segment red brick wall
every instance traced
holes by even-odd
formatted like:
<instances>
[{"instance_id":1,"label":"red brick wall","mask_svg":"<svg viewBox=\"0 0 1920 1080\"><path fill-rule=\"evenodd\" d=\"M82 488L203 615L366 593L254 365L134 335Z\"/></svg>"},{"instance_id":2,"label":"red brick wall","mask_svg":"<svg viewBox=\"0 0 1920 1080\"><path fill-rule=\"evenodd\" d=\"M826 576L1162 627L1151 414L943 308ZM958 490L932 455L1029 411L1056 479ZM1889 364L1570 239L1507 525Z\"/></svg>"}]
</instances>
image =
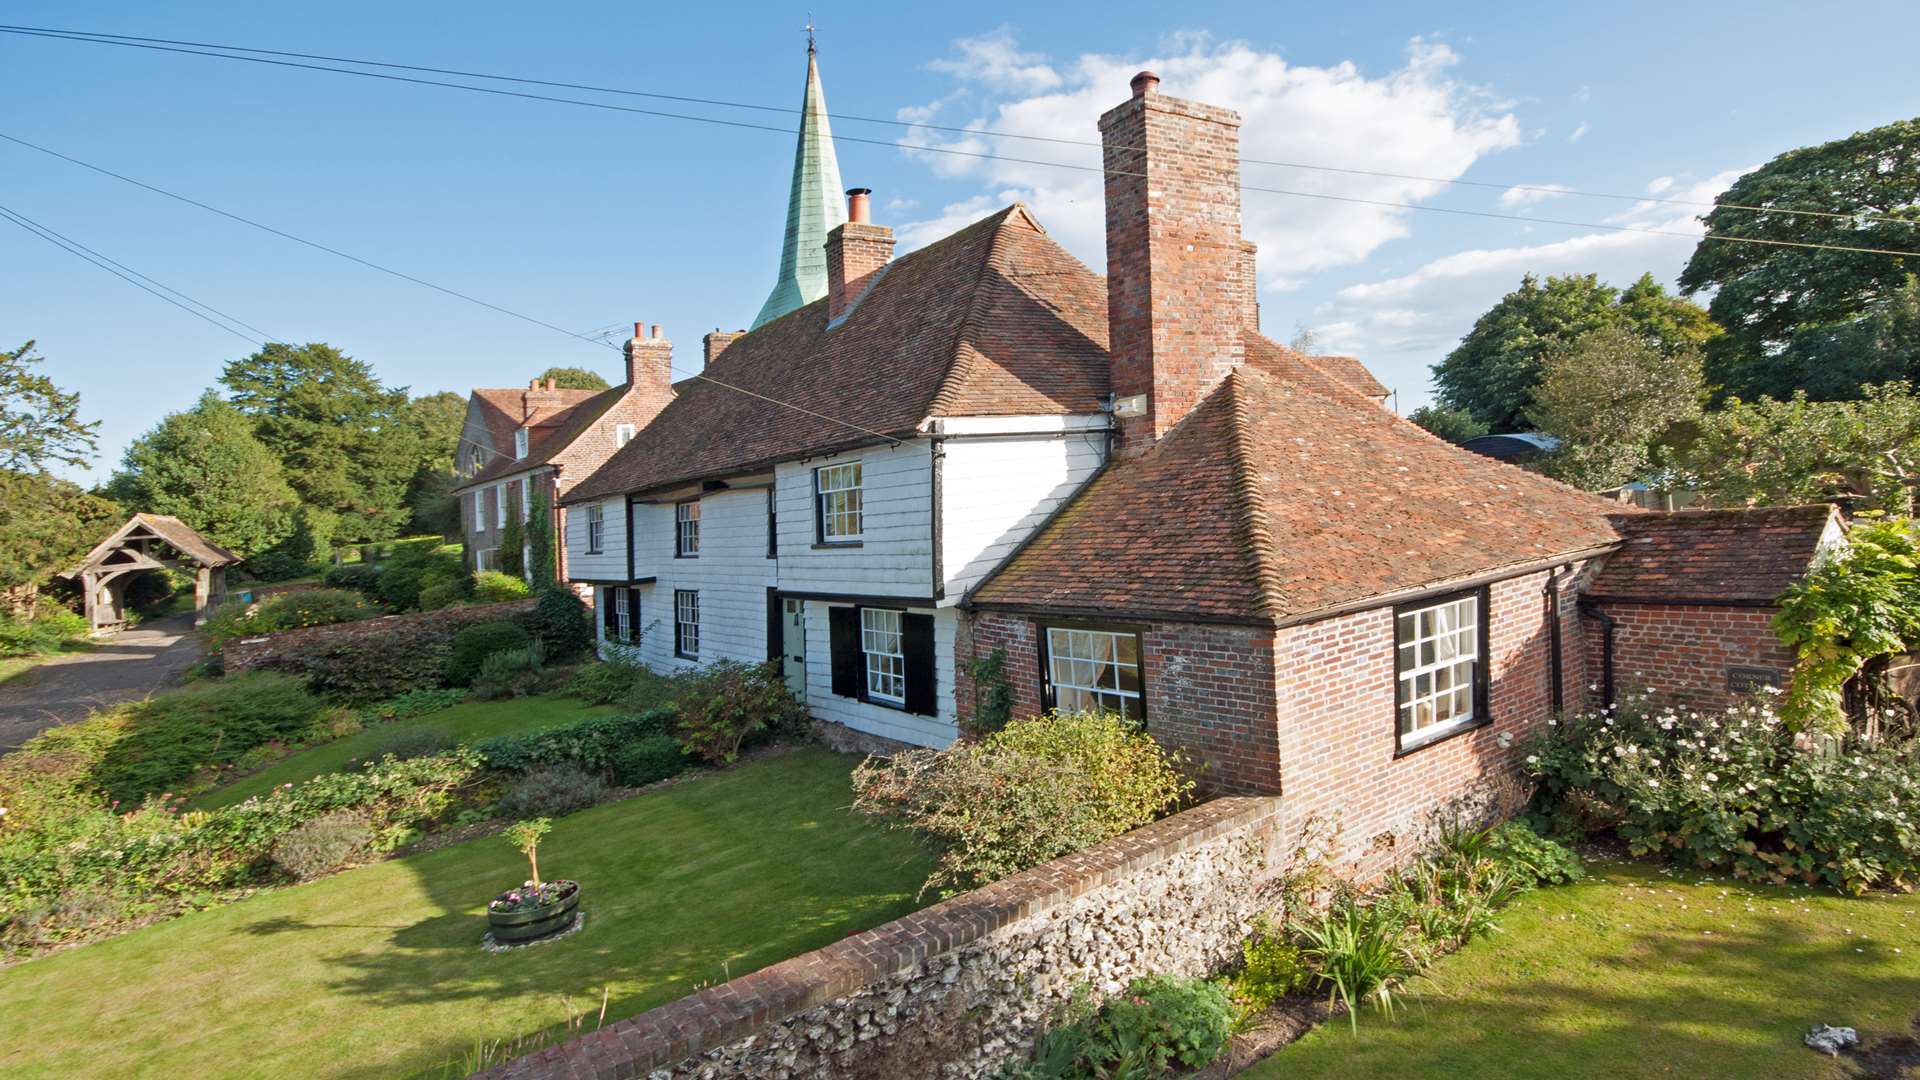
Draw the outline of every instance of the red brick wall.
<instances>
[{"instance_id":1,"label":"red brick wall","mask_svg":"<svg viewBox=\"0 0 1920 1080\"><path fill-rule=\"evenodd\" d=\"M1552 712L1547 576L1544 571L1494 583L1490 588L1490 724L1397 757L1393 609L1379 608L1280 631L1277 653L1281 780L1289 826L1297 829L1312 817L1337 831L1336 862L1342 871L1365 879L1420 847L1435 811L1457 801L1476 811L1491 800L1510 804L1520 793L1510 785L1526 738L1541 728ZM1584 669L1576 603L1576 575L1559 576L1563 685L1567 707L1578 707Z\"/></svg>"},{"instance_id":2,"label":"red brick wall","mask_svg":"<svg viewBox=\"0 0 1920 1080\"><path fill-rule=\"evenodd\" d=\"M1597 606L1615 620L1614 674L1616 694L1644 691L1661 700L1698 708L1719 709L1737 703L1743 696L1728 691L1727 670L1731 667L1774 668L1784 676L1792 668L1795 658L1774 632L1770 623L1777 609L1692 605L1668 605L1609 601ZM1600 683L1603 630L1600 620L1584 619L1589 685Z\"/></svg>"}]
</instances>

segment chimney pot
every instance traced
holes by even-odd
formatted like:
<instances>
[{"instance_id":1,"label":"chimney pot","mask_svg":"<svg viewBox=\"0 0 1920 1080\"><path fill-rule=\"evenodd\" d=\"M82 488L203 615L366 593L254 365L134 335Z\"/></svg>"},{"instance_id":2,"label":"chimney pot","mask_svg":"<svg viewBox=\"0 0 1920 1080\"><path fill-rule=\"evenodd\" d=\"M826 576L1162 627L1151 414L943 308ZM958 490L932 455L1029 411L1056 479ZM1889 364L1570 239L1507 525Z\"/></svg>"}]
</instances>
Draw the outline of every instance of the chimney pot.
<instances>
[{"instance_id":1,"label":"chimney pot","mask_svg":"<svg viewBox=\"0 0 1920 1080\"><path fill-rule=\"evenodd\" d=\"M1133 98L1141 98L1150 93L1155 92L1160 80L1159 76L1151 71L1143 70L1135 75L1130 82Z\"/></svg>"},{"instance_id":2,"label":"chimney pot","mask_svg":"<svg viewBox=\"0 0 1920 1080\"><path fill-rule=\"evenodd\" d=\"M633 324L634 328L633 338L638 339L645 337L645 327L643 322L636 322Z\"/></svg>"},{"instance_id":3,"label":"chimney pot","mask_svg":"<svg viewBox=\"0 0 1920 1080\"><path fill-rule=\"evenodd\" d=\"M549 391L553 391L557 390L557 378L549 377L546 381L546 389Z\"/></svg>"},{"instance_id":4,"label":"chimney pot","mask_svg":"<svg viewBox=\"0 0 1920 1080\"><path fill-rule=\"evenodd\" d=\"M651 338L658 339L662 336L660 324L652 324L651 329Z\"/></svg>"},{"instance_id":5,"label":"chimney pot","mask_svg":"<svg viewBox=\"0 0 1920 1080\"><path fill-rule=\"evenodd\" d=\"M871 188L851 188L846 192L848 199L848 220L853 223L870 224L870 202Z\"/></svg>"},{"instance_id":6,"label":"chimney pot","mask_svg":"<svg viewBox=\"0 0 1920 1080\"><path fill-rule=\"evenodd\" d=\"M530 380L528 390L535 391L539 390L539 380L537 377Z\"/></svg>"}]
</instances>

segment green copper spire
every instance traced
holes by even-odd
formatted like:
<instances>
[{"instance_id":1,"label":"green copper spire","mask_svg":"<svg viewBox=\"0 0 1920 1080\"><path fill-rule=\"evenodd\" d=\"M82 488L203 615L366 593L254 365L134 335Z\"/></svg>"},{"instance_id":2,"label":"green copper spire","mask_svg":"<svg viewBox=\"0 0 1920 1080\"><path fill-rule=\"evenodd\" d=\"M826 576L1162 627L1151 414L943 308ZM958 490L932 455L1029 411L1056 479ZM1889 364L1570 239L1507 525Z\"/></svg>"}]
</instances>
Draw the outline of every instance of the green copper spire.
<instances>
[{"instance_id":1,"label":"green copper spire","mask_svg":"<svg viewBox=\"0 0 1920 1080\"><path fill-rule=\"evenodd\" d=\"M824 296L828 287L824 246L829 231L847 221L840 174L837 164L813 45L810 36L805 92L795 157L778 280L751 327L756 328Z\"/></svg>"}]
</instances>

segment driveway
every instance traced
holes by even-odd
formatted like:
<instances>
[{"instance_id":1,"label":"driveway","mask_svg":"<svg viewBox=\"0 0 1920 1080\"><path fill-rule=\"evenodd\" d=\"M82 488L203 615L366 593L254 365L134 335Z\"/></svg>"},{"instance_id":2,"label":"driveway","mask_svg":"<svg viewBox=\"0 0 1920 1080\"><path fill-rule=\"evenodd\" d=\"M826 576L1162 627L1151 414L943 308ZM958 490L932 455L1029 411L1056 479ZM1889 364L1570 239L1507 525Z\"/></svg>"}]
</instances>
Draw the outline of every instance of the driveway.
<instances>
[{"instance_id":1,"label":"driveway","mask_svg":"<svg viewBox=\"0 0 1920 1080\"><path fill-rule=\"evenodd\" d=\"M41 730L82 718L100 706L142 698L155 690L174 683L202 655L199 641L192 631L192 615L179 615L151 621L104 640L92 651L60 657L31 668L0 686L0 754L15 749Z\"/></svg>"}]
</instances>

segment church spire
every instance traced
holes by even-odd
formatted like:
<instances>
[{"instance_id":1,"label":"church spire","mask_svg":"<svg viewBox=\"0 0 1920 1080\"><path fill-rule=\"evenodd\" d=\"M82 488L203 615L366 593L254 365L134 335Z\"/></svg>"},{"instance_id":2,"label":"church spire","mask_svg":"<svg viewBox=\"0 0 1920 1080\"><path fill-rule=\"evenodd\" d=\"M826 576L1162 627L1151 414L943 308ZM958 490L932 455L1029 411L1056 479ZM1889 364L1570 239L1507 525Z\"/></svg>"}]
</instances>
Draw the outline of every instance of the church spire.
<instances>
[{"instance_id":1,"label":"church spire","mask_svg":"<svg viewBox=\"0 0 1920 1080\"><path fill-rule=\"evenodd\" d=\"M828 288L825 245L828 232L847 221L841 179L832 142L810 25L809 29L807 74L801 120L797 142L779 273L776 284L752 325L753 329L824 296Z\"/></svg>"}]
</instances>

